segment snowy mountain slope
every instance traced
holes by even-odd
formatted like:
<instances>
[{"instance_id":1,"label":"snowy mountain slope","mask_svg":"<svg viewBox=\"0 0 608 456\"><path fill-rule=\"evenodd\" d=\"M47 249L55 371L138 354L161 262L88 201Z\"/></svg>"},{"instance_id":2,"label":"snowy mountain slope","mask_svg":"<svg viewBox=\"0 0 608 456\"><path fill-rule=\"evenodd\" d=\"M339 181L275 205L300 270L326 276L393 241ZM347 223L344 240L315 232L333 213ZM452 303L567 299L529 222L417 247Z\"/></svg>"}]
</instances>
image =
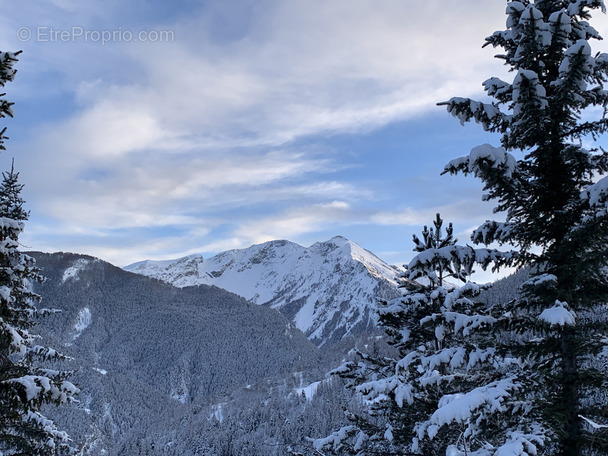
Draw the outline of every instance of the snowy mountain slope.
<instances>
[{"instance_id":1,"label":"snowy mountain slope","mask_svg":"<svg viewBox=\"0 0 608 456\"><path fill-rule=\"evenodd\" d=\"M205 286L177 289L165 283L128 272L92 257L64 253L48 254L32 252L47 281L35 285L35 291L42 296L44 306L62 311L39 321L34 330L52 347L72 357L65 368L77 371L71 379L81 388L80 403L61 408L49 407L47 415L68 431L78 445L87 442L85 456L148 454L179 455L220 454L216 452L195 452L187 442L173 452L134 449L133 445L152 436L166 442L182 423L189 423L199 432L208 419L194 416L214 397L228 394L247 385L292 376L294 371L318 370L320 351L278 311L249 303L240 297L219 288Z\"/></svg>"},{"instance_id":2,"label":"snowy mountain slope","mask_svg":"<svg viewBox=\"0 0 608 456\"><path fill-rule=\"evenodd\" d=\"M178 287L204 284L217 286L239 295L256 304L269 306L278 309L319 346L338 341L348 334L356 334L375 325L375 309L379 299L391 299L400 295L397 288L398 269L385 263L369 251L342 237L335 237L328 241L317 243L307 248L288 241L272 241L244 249L227 251L205 260L201 255L194 255L171 261L145 261L126 266L126 270L162 280Z\"/></svg>"}]
</instances>

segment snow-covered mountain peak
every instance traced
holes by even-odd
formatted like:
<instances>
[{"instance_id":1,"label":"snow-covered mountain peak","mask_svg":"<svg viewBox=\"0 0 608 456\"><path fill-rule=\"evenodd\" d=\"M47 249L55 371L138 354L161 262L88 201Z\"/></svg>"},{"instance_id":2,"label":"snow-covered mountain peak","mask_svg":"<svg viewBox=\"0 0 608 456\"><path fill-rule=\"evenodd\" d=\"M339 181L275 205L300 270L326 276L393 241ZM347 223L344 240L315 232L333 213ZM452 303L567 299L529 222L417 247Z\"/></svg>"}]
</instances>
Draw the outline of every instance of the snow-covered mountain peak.
<instances>
[{"instance_id":1,"label":"snow-covered mountain peak","mask_svg":"<svg viewBox=\"0 0 608 456\"><path fill-rule=\"evenodd\" d=\"M334 257L343 261L353 260L360 263L367 268L370 273L376 277L391 281L395 281L395 267L387 264L370 251L364 248L342 236L336 236L328 241L316 243L311 246L310 250L315 250L323 254Z\"/></svg>"},{"instance_id":2,"label":"snow-covered mountain peak","mask_svg":"<svg viewBox=\"0 0 608 456\"><path fill-rule=\"evenodd\" d=\"M179 287L202 284L214 285L237 294L254 303L276 308L293 321L295 325L319 345L338 340L345 335L357 332L374 324L376 317L375 310L378 300L398 297L397 285L398 269L387 264L370 252L341 236L336 236L328 241L316 243L307 248L286 240L270 241L247 248L227 251L204 260L201 255L192 255L172 261L146 261L127 266L127 270L160 279Z\"/></svg>"}]
</instances>

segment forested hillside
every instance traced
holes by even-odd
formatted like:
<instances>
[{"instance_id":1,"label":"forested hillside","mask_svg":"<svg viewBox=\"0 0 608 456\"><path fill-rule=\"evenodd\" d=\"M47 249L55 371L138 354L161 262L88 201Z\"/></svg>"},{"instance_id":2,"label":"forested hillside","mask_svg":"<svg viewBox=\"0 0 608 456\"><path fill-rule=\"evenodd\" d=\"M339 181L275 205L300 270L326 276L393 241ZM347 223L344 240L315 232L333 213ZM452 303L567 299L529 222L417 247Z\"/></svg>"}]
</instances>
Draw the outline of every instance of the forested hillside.
<instances>
[{"instance_id":1,"label":"forested hillside","mask_svg":"<svg viewBox=\"0 0 608 456\"><path fill-rule=\"evenodd\" d=\"M39 333L75 359L65 365L77 370L73 380L82 386L79 404L65 410L49 410L80 445L87 441L85 454L102 454L103 450L116 454L138 454L134 448L141 446L142 454L154 454L153 445L174 441L176 429L194 434L178 439L172 454L195 454L194 429L212 424L203 410L238 389L255 384L278 384L289 394L288 385L295 387L305 383L310 374L301 374L296 382L276 378L293 378L293 372L317 372L320 352L302 333L291 325L278 311L248 303L241 298L214 287L203 286L178 289L156 280L129 273L92 257L70 254L35 254L35 258L48 279L35 289L43 296L45 307L61 309L61 313L42 320L37 327ZM212 448L207 454L216 454Z\"/></svg>"},{"instance_id":2,"label":"forested hillside","mask_svg":"<svg viewBox=\"0 0 608 456\"><path fill-rule=\"evenodd\" d=\"M62 409L48 408L48 414L70 433L82 455L228 455L245 454L255 456L284 455L290 450L308 455L316 454L308 437L319 438L348 422L343 410L362 408L340 378L325 375L354 345L320 358L319 350L275 310L248 303L241 298L214 287L205 286L176 288L156 280L127 272L95 258L67 253L47 254L33 253L48 280L37 287L46 307L61 309L59 313L40 321L36 329L45 339L75 358L63 365L69 369L78 369L73 379L81 386L80 403ZM487 301L509 299L524 279L517 274L497 283L484 297ZM392 350L374 336L358 340L356 347L376 353L387 353Z\"/></svg>"}]
</instances>

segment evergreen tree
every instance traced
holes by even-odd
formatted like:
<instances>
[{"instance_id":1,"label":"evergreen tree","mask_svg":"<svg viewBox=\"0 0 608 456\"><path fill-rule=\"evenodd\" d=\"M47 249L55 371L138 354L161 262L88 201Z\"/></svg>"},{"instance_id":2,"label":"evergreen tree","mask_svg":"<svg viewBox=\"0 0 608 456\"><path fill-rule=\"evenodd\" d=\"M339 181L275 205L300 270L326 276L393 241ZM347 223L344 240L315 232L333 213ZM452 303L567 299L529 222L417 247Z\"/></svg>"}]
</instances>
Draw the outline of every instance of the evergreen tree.
<instances>
[{"instance_id":1,"label":"evergreen tree","mask_svg":"<svg viewBox=\"0 0 608 456\"><path fill-rule=\"evenodd\" d=\"M451 224L443 232L443 222L438 213L433 228L424 227L422 239L414 235L416 255L407 267L403 283L404 297L384 304L379 309L380 324L385 327L390 343L396 347L398 356L390 357L359 353L361 361L346 363L333 372L353 380L352 385L369 405L366 416L350 412L352 423L328 437L313 442L318 450L326 449L347 454L447 454L467 454L487 447L497 438L487 430L498 414L506 413L502 403L514 386L512 381L494 367L495 349L487 332L496 321L475 298L483 287L469 281L474 265L492 258L494 252L458 245Z\"/></svg>"},{"instance_id":2,"label":"evergreen tree","mask_svg":"<svg viewBox=\"0 0 608 456\"><path fill-rule=\"evenodd\" d=\"M14 64L18 61L17 57L21 52L21 51L13 53L11 52L0 52L0 87L4 87L7 82L13 81L17 70L13 68ZM6 94L1 92L0 97L0 118L3 118L7 116L12 117L14 113L12 107L14 103L10 102L3 98ZM0 151L5 149L4 140L8 139L5 135L6 127L0 131Z\"/></svg>"},{"instance_id":3,"label":"evergreen tree","mask_svg":"<svg viewBox=\"0 0 608 456\"><path fill-rule=\"evenodd\" d=\"M488 37L485 44L505 50L498 56L514 75L512 83L491 77L482 84L493 101L484 103L464 98L454 98L442 104L462 122L475 120L487 131L501 134L501 147L485 145L474 148L469 155L452 161L446 167L445 172L472 174L483 181L486 200L496 201L495 213L504 214L504 221L487 221L472 234L472 241L487 245L495 242L513 247L513 251L504 254L498 264L530 268L533 277L522 287L520 298L504 305L504 319L495 327L499 334L495 337L510 343L503 345L503 356L513 360L510 370L517 387L508 401L521 403L521 412L509 419L512 433L530 433L536 436L530 450L519 447L508 454L591 455L608 453L607 425L606 373L598 356L606 356L606 328L608 224L608 178L602 177L608 170L608 154L605 150L584 147L608 129L608 118L592 119L598 108L606 112L608 92L603 88L608 76L608 54L592 54L589 40L601 38L588 21L593 10L606 10L602 0L520 0L507 3L507 28Z\"/></svg>"},{"instance_id":4,"label":"evergreen tree","mask_svg":"<svg viewBox=\"0 0 608 456\"><path fill-rule=\"evenodd\" d=\"M50 420L40 413L41 405L50 403L59 404L71 400L78 391L76 387L66 379L67 373L40 367L43 362L63 358L55 350L36 344L37 338L27 331L34 325L35 318L50 312L36 307L41 298L32 291L32 285L42 279L33 259L19 251L19 236L29 215L23 208L23 201L20 195L23 186L18 181L18 175L12 167L10 172L4 172L0 188L0 455L49 455L62 454L70 451L69 439L66 433L58 430ZM3 84L14 77L15 72L12 68L16 54L0 53L0 76ZM1 106L2 114L12 115L11 104L3 100Z\"/></svg>"}]
</instances>

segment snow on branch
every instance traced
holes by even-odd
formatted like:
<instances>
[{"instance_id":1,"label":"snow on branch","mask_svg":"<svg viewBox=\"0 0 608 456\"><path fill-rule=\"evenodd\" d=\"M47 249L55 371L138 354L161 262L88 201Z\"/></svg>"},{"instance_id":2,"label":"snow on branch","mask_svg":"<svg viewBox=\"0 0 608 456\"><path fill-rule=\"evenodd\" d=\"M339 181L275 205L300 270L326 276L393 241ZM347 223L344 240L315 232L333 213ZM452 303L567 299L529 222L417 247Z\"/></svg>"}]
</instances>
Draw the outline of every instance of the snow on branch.
<instances>
[{"instance_id":1,"label":"snow on branch","mask_svg":"<svg viewBox=\"0 0 608 456\"><path fill-rule=\"evenodd\" d=\"M345 426L331 434L330 436L324 438L316 439L307 439L312 443L315 450L320 451L325 448L330 447L334 450L339 450L343 445L346 440L352 435L359 430L354 426L350 425L351 426Z\"/></svg>"},{"instance_id":2,"label":"snow on branch","mask_svg":"<svg viewBox=\"0 0 608 456\"><path fill-rule=\"evenodd\" d=\"M528 30L532 29L535 33L536 41L546 47L550 46L552 37L549 25L544 20L543 12L536 8L534 4L530 3L526 7L520 16L519 25L524 29Z\"/></svg>"},{"instance_id":3,"label":"snow on branch","mask_svg":"<svg viewBox=\"0 0 608 456\"><path fill-rule=\"evenodd\" d=\"M539 454L538 447L543 445L545 438L542 433L534 434L525 434L519 431L510 432L507 441L503 444L496 448L489 444L484 448L473 453L467 449L463 449L455 445L450 445L446 451L446 456L530 456Z\"/></svg>"},{"instance_id":4,"label":"snow on branch","mask_svg":"<svg viewBox=\"0 0 608 456\"><path fill-rule=\"evenodd\" d=\"M502 267L511 265L519 260L520 258L519 252L515 251L509 251L505 252L494 249L475 249L476 257L476 262L485 270L490 266L488 265L493 264L492 269L494 271L498 270Z\"/></svg>"},{"instance_id":5,"label":"snow on branch","mask_svg":"<svg viewBox=\"0 0 608 456\"><path fill-rule=\"evenodd\" d=\"M49 378L45 376L33 375L27 375L21 377L10 379L2 383L19 385L24 389L25 397L27 402L40 400L48 396L52 400L61 403L72 400L74 395L78 393L79 389L69 381L64 381L58 384L54 382Z\"/></svg>"},{"instance_id":6,"label":"snow on branch","mask_svg":"<svg viewBox=\"0 0 608 456\"><path fill-rule=\"evenodd\" d=\"M606 215L606 211L608 204L608 175L594 184L587 187L581 194L581 199L588 200L589 206L593 209L603 209L602 215Z\"/></svg>"},{"instance_id":7,"label":"snow on branch","mask_svg":"<svg viewBox=\"0 0 608 456\"><path fill-rule=\"evenodd\" d=\"M14 231L21 232L23 231L25 225L23 221L17 220L12 219L7 217L0 217L0 230Z\"/></svg>"},{"instance_id":8,"label":"snow on branch","mask_svg":"<svg viewBox=\"0 0 608 456\"><path fill-rule=\"evenodd\" d=\"M419 439L423 439L426 435L432 439L436 436L442 426L449 425L453 423L470 423L476 413L482 409L486 410L487 413L500 412L505 411L504 401L510 397L513 391L518 389L518 385L510 378L506 378L474 389L463 394L451 394L443 396L439 401L438 408L431 416L428 420L419 425L417 431Z\"/></svg>"},{"instance_id":9,"label":"snow on branch","mask_svg":"<svg viewBox=\"0 0 608 456\"><path fill-rule=\"evenodd\" d=\"M46 361L57 360L62 360L69 361L74 359L59 352L52 348L38 345L36 345L28 349L28 353L34 354L41 359Z\"/></svg>"},{"instance_id":10,"label":"snow on branch","mask_svg":"<svg viewBox=\"0 0 608 456\"><path fill-rule=\"evenodd\" d=\"M496 77L492 77L483 82L482 84L488 95L492 96L502 102L506 102L510 99L512 92L512 84L504 81Z\"/></svg>"},{"instance_id":11,"label":"snow on branch","mask_svg":"<svg viewBox=\"0 0 608 456\"><path fill-rule=\"evenodd\" d=\"M543 287L552 286L556 286L558 281L557 277L554 274L544 273L533 277L523 283L520 288L522 289L529 288Z\"/></svg>"},{"instance_id":12,"label":"snow on branch","mask_svg":"<svg viewBox=\"0 0 608 456\"><path fill-rule=\"evenodd\" d=\"M20 356L25 356L33 339L31 335L24 329L17 328L0 318L0 333L4 337L8 337L10 341L10 350L11 354L16 354Z\"/></svg>"},{"instance_id":13,"label":"snow on branch","mask_svg":"<svg viewBox=\"0 0 608 456\"><path fill-rule=\"evenodd\" d=\"M469 275L475 261L475 251L471 246L450 245L439 248L431 248L421 252L412 259L406 268L409 273L409 279L414 280L423 276L432 277L439 265L447 271L451 271L456 278L460 277L460 271L464 270Z\"/></svg>"},{"instance_id":14,"label":"snow on branch","mask_svg":"<svg viewBox=\"0 0 608 456\"><path fill-rule=\"evenodd\" d=\"M526 106L531 101L537 110L544 110L548 105L545 89L539 80L538 74L532 70L520 69L513 82L512 98L513 104L513 115L518 116L523 112L527 110Z\"/></svg>"},{"instance_id":15,"label":"snow on branch","mask_svg":"<svg viewBox=\"0 0 608 456\"><path fill-rule=\"evenodd\" d=\"M17 52L0 52L0 86L4 87L6 82L13 81L17 71L14 67L14 64L18 61L17 56L22 52L21 51Z\"/></svg>"},{"instance_id":16,"label":"snow on branch","mask_svg":"<svg viewBox=\"0 0 608 456\"><path fill-rule=\"evenodd\" d=\"M369 402L377 402L385 400L389 398L389 394L393 394L397 405L402 408L406 403L410 405L414 402L414 390L412 384L405 383L405 379L399 375L395 375L390 377L377 380L370 381L357 386L356 391L364 395Z\"/></svg>"},{"instance_id":17,"label":"snow on branch","mask_svg":"<svg viewBox=\"0 0 608 456\"><path fill-rule=\"evenodd\" d=\"M57 430L53 421L47 418L38 412L35 412L30 410L22 417L22 421L28 423L32 423L45 430L44 431L62 444L67 446L71 440L66 432ZM45 443L50 450L55 450L56 446L54 441L51 439Z\"/></svg>"},{"instance_id":18,"label":"snow on branch","mask_svg":"<svg viewBox=\"0 0 608 456\"><path fill-rule=\"evenodd\" d=\"M502 244L508 241L511 237L513 228L512 224L505 222L487 221L474 230L471 236L471 240L476 244L483 244L488 245L496 241Z\"/></svg>"},{"instance_id":19,"label":"snow on branch","mask_svg":"<svg viewBox=\"0 0 608 456\"><path fill-rule=\"evenodd\" d=\"M608 429L608 425L602 424L600 424L584 416L579 414L578 416L591 426L592 430Z\"/></svg>"},{"instance_id":20,"label":"snow on branch","mask_svg":"<svg viewBox=\"0 0 608 456\"><path fill-rule=\"evenodd\" d=\"M556 326L575 325L576 321L576 315L573 311L569 309L567 303L556 300L554 306L544 310L539 316L540 320L550 324L552 326Z\"/></svg>"},{"instance_id":21,"label":"snow on branch","mask_svg":"<svg viewBox=\"0 0 608 456\"><path fill-rule=\"evenodd\" d=\"M472 119L483 126L486 131L503 131L510 120L511 116L502 112L499 107L494 104L490 104L472 100L468 98L454 97L447 101L438 103L438 106L446 106L448 112L459 120L462 125Z\"/></svg>"},{"instance_id":22,"label":"snow on branch","mask_svg":"<svg viewBox=\"0 0 608 456\"><path fill-rule=\"evenodd\" d=\"M563 10L556 11L551 14L549 18L549 23L551 24L553 33L556 34L561 34L567 37L572 31L572 20L570 16L565 9L561 9Z\"/></svg>"},{"instance_id":23,"label":"snow on branch","mask_svg":"<svg viewBox=\"0 0 608 456\"><path fill-rule=\"evenodd\" d=\"M559 68L560 78L554 82L557 85L562 85L570 81L574 86L577 91L582 92L587 89L587 80L592 76L595 68L595 60L591 55L591 47L586 39L580 39L566 50L564 57ZM578 101L584 102L584 98Z\"/></svg>"},{"instance_id":24,"label":"snow on branch","mask_svg":"<svg viewBox=\"0 0 608 456\"><path fill-rule=\"evenodd\" d=\"M603 0L575 0L577 1L572 1L568 7L568 14L572 16L576 15L580 15L584 13L584 8L600 8L603 13L606 13L606 8Z\"/></svg>"},{"instance_id":25,"label":"snow on branch","mask_svg":"<svg viewBox=\"0 0 608 456\"><path fill-rule=\"evenodd\" d=\"M548 273L541 273L541 274L532 276L531 278L520 285L519 290L525 296L535 297L542 296L554 296L558 285L558 280L555 275Z\"/></svg>"},{"instance_id":26,"label":"snow on branch","mask_svg":"<svg viewBox=\"0 0 608 456\"><path fill-rule=\"evenodd\" d=\"M442 174L449 173L454 174L461 171L467 174L472 173L478 177L484 174L490 169L500 172L504 177L508 178L512 177L517 168L517 162L513 155L509 153L502 147L495 147L489 144L483 144L472 149L469 155L458 158L451 161L446 165Z\"/></svg>"},{"instance_id":27,"label":"snow on branch","mask_svg":"<svg viewBox=\"0 0 608 456\"><path fill-rule=\"evenodd\" d=\"M485 315L467 315L456 312L446 312L445 315L447 321L454 323L454 333L462 332L463 336L468 336L472 330L474 330L484 326L490 326L498 321L493 317Z\"/></svg>"},{"instance_id":28,"label":"snow on branch","mask_svg":"<svg viewBox=\"0 0 608 456\"><path fill-rule=\"evenodd\" d=\"M21 51L17 52L0 52L0 87L4 87L7 82L13 81L17 71L14 67L14 64L18 61L17 57ZM0 96L0 118L3 118L7 116L12 117L14 116L13 104L14 103L2 98L6 94L2 93ZM5 150L2 140L7 139L4 135L6 128L0 131L0 150Z\"/></svg>"},{"instance_id":29,"label":"snow on branch","mask_svg":"<svg viewBox=\"0 0 608 456\"><path fill-rule=\"evenodd\" d=\"M545 438L541 432L534 434L525 434L520 431L509 432L508 440L502 445L496 449L494 456L529 456L538 454L538 446L542 446L544 444Z\"/></svg>"}]
</instances>

